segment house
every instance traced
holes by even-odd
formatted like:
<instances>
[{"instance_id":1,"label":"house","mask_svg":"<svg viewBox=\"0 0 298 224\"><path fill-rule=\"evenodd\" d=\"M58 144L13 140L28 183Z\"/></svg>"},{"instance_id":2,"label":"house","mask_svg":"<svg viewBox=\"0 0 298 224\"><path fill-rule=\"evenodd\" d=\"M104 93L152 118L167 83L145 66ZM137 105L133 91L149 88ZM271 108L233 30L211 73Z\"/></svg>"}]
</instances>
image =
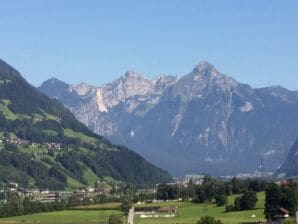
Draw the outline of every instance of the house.
<instances>
[{"instance_id":1,"label":"house","mask_svg":"<svg viewBox=\"0 0 298 224\"><path fill-rule=\"evenodd\" d=\"M42 192L42 198L39 200L40 202L49 203L57 201L61 201L61 194L60 194L56 192L51 192L46 191Z\"/></svg>"},{"instance_id":2,"label":"house","mask_svg":"<svg viewBox=\"0 0 298 224\"><path fill-rule=\"evenodd\" d=\"M177 207L162 207L156 206L153 206L149 207L137 207L135 208L135 212L140 213L176 213L177 209Z\"/></svg>"},{"instance_id":3,"label":"house","mask_svg":"<svg viewBox=\"0 0 298 224\"><path fill-rule=\"evenodd\" d=\"M162 208L161 208L157 211L160 213L176 213L177 209L176 207L164 207Z\"/></svg>"},{"instance_id":4,"label":"house","mask_svg":"<svg viewBox=\"0 0 298 224\"><path fill-rule=\"evenodd\" d=\"M276 219L284 219L282 220L289 218L289 211L287 209L283 208L279 208L279 210L278 210L276 215L273 217Z\"/></svg>"},{"instance_id":5,"label":"house","mask_svg":"<svg viewBox=\"0 0 298 224\"><path fill-rule=\"evenodd\" d=\"M289 218L289 213L290 213L287 209L283 208L279 208L273 218L275 219L273 221L269 221L268 224L282 224L284 221L285 220Z\"/></svg>"},{"instance_id":6,"label":"house","mask_svg":"<svg viewBox=\"0 0 298 224\"><path fill-rule=\"evenodd\" d=\"M12 182L11 182L7 184L5 188L5 191L10 192L17 192L19 186L18 183Z\"/></svg>"}]
</instances>

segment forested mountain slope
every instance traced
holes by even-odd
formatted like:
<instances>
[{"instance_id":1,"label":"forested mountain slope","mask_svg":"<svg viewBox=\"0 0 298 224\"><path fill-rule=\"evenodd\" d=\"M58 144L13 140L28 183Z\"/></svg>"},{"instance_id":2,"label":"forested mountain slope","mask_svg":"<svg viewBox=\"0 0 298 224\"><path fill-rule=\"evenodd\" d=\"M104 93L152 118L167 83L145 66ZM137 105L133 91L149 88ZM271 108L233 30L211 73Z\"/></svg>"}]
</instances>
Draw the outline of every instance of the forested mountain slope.
<instances>
[{"instance_id":1,"label":"forested mountain slope","mask_svg":"<svg viewBox=\"0 0 298 224\"><path fill-rule=\"evenodd\" d=\"M56 100L50 99L46 96L38 91L32 86L13 68L4 62L0 60L0 182L15 181L19 182L26 187L30 185L45 188L58 189L85 184L88 185L93 185L96 180L111 177L117 180L139 185L146 184L154 184L171 180L170 174L152 165L136 153L122 146L117 146L112 144L106 139L95 134L76 119L69 110Z\"/></svg>"}]
</instances>

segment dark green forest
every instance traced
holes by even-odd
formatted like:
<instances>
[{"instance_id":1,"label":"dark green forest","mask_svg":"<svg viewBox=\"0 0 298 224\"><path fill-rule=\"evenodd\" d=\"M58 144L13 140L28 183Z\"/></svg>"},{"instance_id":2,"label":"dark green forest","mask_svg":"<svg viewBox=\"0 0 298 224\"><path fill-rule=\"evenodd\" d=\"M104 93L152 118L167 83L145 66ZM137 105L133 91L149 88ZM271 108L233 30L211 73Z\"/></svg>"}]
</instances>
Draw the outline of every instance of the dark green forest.
<instances>
[{"instance_id":1,"label":"dark green forest","mask_svg":"<svg viewBox=\"0 0 298 224\"><path fill-rule=\"evenodd\" d=\"M68 182L68 178L72 178L84 185L90 184L89 176L86 173L87 171L98 178L111 177L116 180L139 185L148 185L167 181L171 180L170 174L154 166L134 152L122 146L117 146L112 144L104 138L93 133L84 125L76 120L72 113L56 100L50 99L36 90L36 88L27 83L16 70L11 67L4 62L0 60L0 135L3 141L0 145L0 182L15 181L20 183L25 187L32 183L33 178L34 185L42 188L59 189L66 189ZM56 144L60 147L57 149L48 148L47 143ZM10 139L22 139L21 143L11 143Z\"/></svg>"}]
</instances>

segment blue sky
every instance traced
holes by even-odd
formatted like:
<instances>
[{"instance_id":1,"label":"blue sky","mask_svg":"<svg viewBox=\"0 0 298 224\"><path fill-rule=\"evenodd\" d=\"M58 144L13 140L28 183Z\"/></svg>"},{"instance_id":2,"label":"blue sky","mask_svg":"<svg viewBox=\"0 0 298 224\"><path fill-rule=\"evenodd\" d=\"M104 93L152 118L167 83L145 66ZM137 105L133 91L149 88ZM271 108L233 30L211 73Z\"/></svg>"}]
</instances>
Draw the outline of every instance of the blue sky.
<instances>
[{"instance_id":1,"label":"blue sky","mask_svg":"<svg viewBox=\"0 0 298 224\"><path fill-rule=\"evenodd\" d=\"M0 0L0 58L17 68L30 83L37 85L51 77L56 77L70 83L86 82L95 85L109 82L123 74L128 70L136 70L150 77L155 77L162 74L179 75L187 74L200 60L207 60L216 66L222 73L227 74L242 82L258 87L278 84L298 91L298 0L184 0L152 0L148 1L134 0L104 0L52 0L48 1L32 0Z\"/></svg>"}]
</instances>

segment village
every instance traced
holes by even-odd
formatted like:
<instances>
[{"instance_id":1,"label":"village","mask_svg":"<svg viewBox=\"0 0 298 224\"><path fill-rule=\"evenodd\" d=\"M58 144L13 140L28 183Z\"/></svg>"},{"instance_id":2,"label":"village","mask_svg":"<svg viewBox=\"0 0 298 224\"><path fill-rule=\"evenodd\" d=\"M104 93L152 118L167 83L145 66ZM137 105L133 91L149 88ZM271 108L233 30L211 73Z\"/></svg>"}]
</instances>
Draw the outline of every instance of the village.
<instances>
[{"instance_id":1,"label":"village","mask_svg":"<svg viewBox=\"0 0 298 224\"><path fill-rule=\"evenodd\" d=\"M32 201L44 203L49 203L65 201L69 200L69 198L73 198L76 201L81 202L81 204L91 204L96 203L96 201L100 197L109 195L111 191L111 187L108 187L107 183L103 181L98 181L97 184L99 186L105 186L103 187L83 187L74 191L52 191L52 190L33 188L35 189L20 187L18 183L14 182L10 182L5 185L0 191L0 204L4 204L7 203L7 198L9 195L16 194L22 198L28 198Z\"/></svg>"},{"instance_id":2,"label":"village","mask_svg":"<svg viewBox=\"0 0 298 224\"><path fill-rule=\"evenodd\" d=\"M34 142L32 142L28 140L21 139L17 137L11 138L6 136L2 136L0 139L0 143L5 144L10 144L16 146L20 146L27 147L31 145L32 146L34 146L38 144ZM57 151L61 150L62 146L62 144L60 143L50 142L46 142L41 144L41 147L43 147L49 150L57 150Z\"/></svg>"}]
</instances>

